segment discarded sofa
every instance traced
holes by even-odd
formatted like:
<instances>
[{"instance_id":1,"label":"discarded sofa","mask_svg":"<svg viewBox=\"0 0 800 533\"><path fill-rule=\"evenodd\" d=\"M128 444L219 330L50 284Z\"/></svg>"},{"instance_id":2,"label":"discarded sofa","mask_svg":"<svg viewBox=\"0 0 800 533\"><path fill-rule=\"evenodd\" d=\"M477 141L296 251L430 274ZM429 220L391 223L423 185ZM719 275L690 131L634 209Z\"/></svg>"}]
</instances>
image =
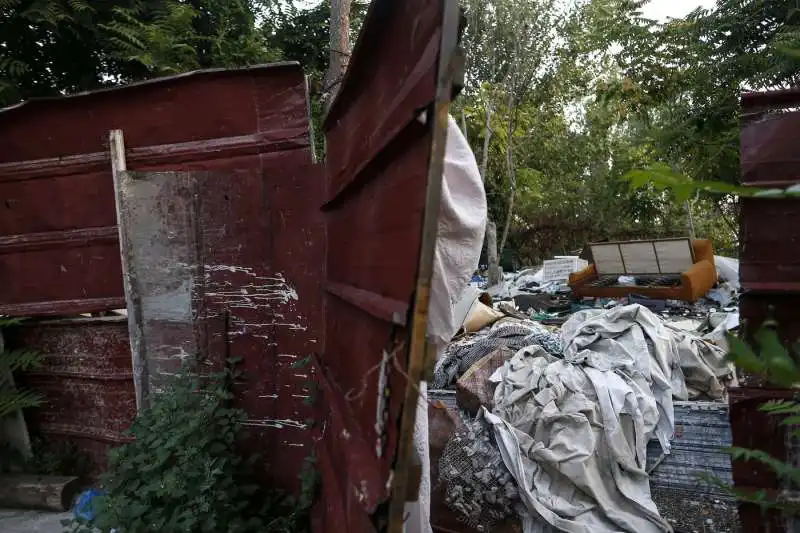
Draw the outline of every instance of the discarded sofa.
<instances>
[{"instance_id":1,"label":"discarded sofa","mask_svg":"<svg viewBox=\"0 0 800 533\"><path fill-rule=\"evenodd\" d=\"M593 261L584 269L569 276L569 285L575 295L582 297L618 298L634 294L657 299L696 301L710 290L718 280L711 240L681 238L644 241L610 242L589 244Z\"/></svg>"}]
</instances>

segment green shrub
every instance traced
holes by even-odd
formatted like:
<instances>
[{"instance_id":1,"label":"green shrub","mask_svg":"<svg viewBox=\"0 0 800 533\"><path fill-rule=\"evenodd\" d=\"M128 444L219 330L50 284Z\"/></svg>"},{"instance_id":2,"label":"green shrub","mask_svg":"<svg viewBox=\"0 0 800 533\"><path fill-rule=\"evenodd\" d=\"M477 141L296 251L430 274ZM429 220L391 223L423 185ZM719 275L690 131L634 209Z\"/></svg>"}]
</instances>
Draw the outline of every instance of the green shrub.
<instances>
[{"instance_id":1,"label":"green shrub","mask_svg":"<svg viewBox=\"0 0 800 533\"><path fill-rule=\"evenodd\" d=\"M258 486L252 474L255 457L246 461L237 454L235 444L245 417L243 411L229 407L232 396L228 386L232 372L201 378L185 373L175 380L169 389L155 397L152 406L138 416L131 428L135 441L115 449L110 454L108 471L100 481L105 495L96 499L94 520L90 525L74 519L65 523L71 533L89 533L94 528L104 533L115 529L119 533L200 533L301 532L307 530L307 513L312 499L307 493L298 498L288 497L278 491ZM305 491L313 491L314 486L306 484Z\"/></svg>"}]
</instances>

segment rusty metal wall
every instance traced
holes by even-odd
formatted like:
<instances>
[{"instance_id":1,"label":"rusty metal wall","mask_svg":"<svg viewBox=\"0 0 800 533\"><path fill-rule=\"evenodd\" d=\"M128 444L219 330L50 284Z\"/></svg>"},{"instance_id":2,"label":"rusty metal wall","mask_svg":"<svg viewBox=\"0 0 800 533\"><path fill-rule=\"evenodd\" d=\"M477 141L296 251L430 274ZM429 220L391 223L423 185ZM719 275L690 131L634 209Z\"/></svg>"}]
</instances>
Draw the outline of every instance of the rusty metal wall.
<instances>
[{"instance_id":1,"label":"rusty metal wall","mask_svg":"<svg viewBox=\"0 0 800 533\"><path fill-rule=\"evenodd\" d=\"M221 173L189 172L127 173L121 181L120 223L124 234L123 249L134 302L140 306L144 383L152 394L165 385L178 370L182 361L199 354L214 367L226 356L241 358L241 380L234 384L235 404L246 410L249 438L246 449L264 456L265 474L285 487L295 488L300 467L312 452L309 419L314 415L306 400L311 398L312 369L292 367L320 350L323 343L321 288L323 273L324 232L321 215L312 200L321 200L320 168L312 165L307 151L298 151L264 162L264 168Z\"/></svg>"},{"instance_id":2,"label":"rusty metal wall","mask_svg":"<svg viewBox=\"0 0 800 533\"><path fill-rule=\"evenodd\" d=\"M742 289L740 312L745 335L749 336L768 318L777 320L779 334L785 344L791 345L800 338L800 323L797 312L800 301L800 198L742 198L740 225L740 281ZM797 141L800 136L800 89L747 94L742 95L740 151L743 184L765 188L786 188L795 184L800 178L800 153L797 149ZM775 457L792 461L796 455L784 427L779 426L779 420L760 411L759 406L769 400L795 398L794 391L765 388L754 380L749 380L749 385L731 391L729 399L733 446L765 450ZM736 488L749 492L764 490L769 496L774 497L785 489L771 470L756 462L733 462L733 478ZM756 505L740 504L739 512L743 533L789 530L786 521L774 513L764 515Z\"/></svg>"},{"instance_id":3,"label":"rusty metal wall","mask_svg":"<svg viewBox=\"0 0 800 533\"><path fill-rule=\"evenodd\" d=\"M8 346L35 350L44 355L42 368L21 374L21 384L44 395L44 402L41 407L26 411L26 418L31 434L40 436L48 443L71 442L91 460L91 475L95 476L106 468L108 449L129 440L125 433L136 414L136 408L131 371L127 321L125 316L98 318L79 318L42 321L30 321L9 331Z\"/></svg>"},{"instance_id":4,"label":"rusty metal wall","mask_svg":"<svg viewBox=\"0 0 800 533\"><path fill-rule=\"evenodd\" d=\"M224 353L241 359L245 378L237 385L236 401L251 417L249 451L260 451L278 484L290 489L298 485L296 477L305 458L312 454L308 420L313 414L304 402L312 376L290 365L323 348L321 282L323 277L325 234L321 212L324 185L320 168L312 163L305 78L299 64L287 63L232 70L203 71L69 97L35 100L0 112L0 278L15 281L0 286L0 313L18 315L69 315L125 307L108 136L111 129L123 130L129 171L211 171L228 176L203 189L201 216L197 221L196 255L205 287L201 297L210 321L199 327L215 354ZM259 298L259 287L279 276L297 297L274 309L268 298ZM91 397L90 382L71 382L59 374L45 384L55 396L69 390ZM97 404L113 400L100 389L94 397Z\"/></svg>"},{"instance_id":5,"label":"rusty metal wall","mask_svg":"<svg viewBox=\"0 0 800 533\"><path fill-rule=\"evenodd\" d=\"M303 70L296 64L276 64L236 70L202 71L62 98L35 100L0 111L0 277L16 281L0 287L0 313L19 315L66 315L125 307L120 264L113 185L107 142L109 129L124 130L129 170L218 170L261 167L265 154L309 148L309 132Z\"/></svg>"},{"instance_id":6,"label":"rusty metal wall","mask_svg":"<svg viewBox=\"0 0 800 533\"><path fill-rule=\"evenodd\" d=\"M319 360L318 374L321 387L317 454L322 481L322 497L315 514L315 531L330 531L330 524L337 524L337 530L359 532L383 531L387 527L388 503L396 472L400 438L410 445L411 432L401 435L401 422L409 375L403 375L409 364L409 326L420 267L429 167L432 163L436 118L432 113L437 90L437 70L443 38L443 20L447 2L423 0L400 2L376 0L371 6L345 80L323 124L327 142L325 214L327 235L325 349ZM406 494L392 494L393 502L403 502Z\"/></svg>"}]
</instances>

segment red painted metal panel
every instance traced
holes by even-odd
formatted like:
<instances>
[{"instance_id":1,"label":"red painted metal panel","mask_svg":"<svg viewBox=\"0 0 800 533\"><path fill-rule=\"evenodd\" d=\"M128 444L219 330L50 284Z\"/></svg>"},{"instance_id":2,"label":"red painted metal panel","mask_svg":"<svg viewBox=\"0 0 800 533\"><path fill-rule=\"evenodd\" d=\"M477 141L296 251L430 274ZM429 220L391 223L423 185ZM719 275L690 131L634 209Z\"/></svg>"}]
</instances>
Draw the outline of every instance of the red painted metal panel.
<instances>
[{"instance_id":1,"label":"red painted metal panel","mask_svg":"<svg viewBox=\"0 0 800 533\"><path fill-rule=\"evenodd\" d=\"M265 459L265 473L282 487L296 488L301 464L312 452L309 420L314 414L307 402L314 379L311 368L295 368L291 365L316 353L324 345L320 283L323 279L324 233L321 214L313 201L321 202L322 185L320 168L312 164L309 150L293 150L262 157L260 169L221 173L196 172L128 173L121 179L120 220L124 235L123 250L134 303L142 333L142 345L143 379L136 382L152 393L164 386L184 358L198 354L210 358L213 365L225 354L241 359L242 380L234 385L235 403L247 412L250 438L246 450L260 453ZM221 319L227 324L212 331L208 328Z\"/></svg>"},{"instance_id":2,"label":"red painted metal panel","mask_svg":"<svg viewBox=\"0 0 800 533\"><path fill-rule=\"evenodd\" d=\"M414 113L431 103L436 84L436 69L441 37L441 17L442 1L415 1L403 2L376 2L370 11L340 93L326 117L324 126L327 137L327 165L329 199L341 192L349 183L375 171L365 170L368 165L374 164L378 153L387 149L387 144L404 129Z\"/></svg>"},{"instance_id":3,"label":"red painted metal panel","mask_svg":"<svg viewBox=\"0 0 800 533\"><path fill-rule=\"evenodd\" d=\"M110 129L123 129L128 150L128 168L134 170L178 170L260 168L262 154L309 149L307 106L304 77L297 64L277 64L238 70L204 71L63 98L36 100L0 111L0 260L0 277L19 281L0 288L0 313L29 315L82 313L124 307L120 260L115 232L116 216L107 140Z\"/></svg>"},{"instance_id":4,"label":"red painted metal panel","mask_svg":"<svg viewBox=\"0 0 800 533\"><path fill-rule=\"evenodd\" d=\"M800 241L800 199L742 198L741 203L741 257L740 280L744 291L793 292L800 293ZM740 143L742 180L745 184L763 187L787 187L800 181L800 153L797 149L797 140L800 136L800 90L765 93L748 93L742 97L742 122Z\"/></svg>"},{"instance_id":5,"label":"red painted metal panel","mask_svg":"<svg viewBox=\"0 0 800 533\"><path fill-rule=\"evenodd\" d=\"M316 510L317 531L330 531L328 523L353 532L385 531L407 494L400 492L410 466L402 448L410 444L411 432L406 414L415 410L408 406L409 382L420 379L410 364L424 330L428 296L419 294L423 258L436 233L428 235L428 225L435 217L428 184L430 172L439 173L443 151L437 143L452 89L452 73L439 64L448 65L456 46L457 10L453 2L422 0L399 2L376 0L372 4L341 90L324 122L327 150L325 211L327 231L325 349L317 361L320 386L318 452L323 498Z\"/></svg>"},{"instance_id":6,"label":"red painted metal panel","mask_svg":"<svg viewBox=\"0 0 800 533\"><path fill-rule=\"evenodd\" d=\"M72 442L91 459L91 474L96 475L105 469L108 449L130 440L125 434L136 413L128 335L127 318L121 317L64 319L40 322L30 321L11 331L8 340L9 346L34 350L43 354L44 362L40 369L22 374L21 384L44 395L44 405L26 412L26 417L31 433L41 436L47 443Z\"/></svg>"},{"instance_id":7,"label":"red painted metal panel","mask_svg":"<svg viewBox=\"0 0 800 533\"><path fill-rule=\"evenodd\" d=\"M740 280L743 291L740 311L745 336L750 337L766 319L775 319L778 324L778 332L785 345L792 345L800 336L797 315L800 293L800 202L796 199L742 198L740 228ZM748 185L785 188L800 180L800 157L796 147L800 132L800 89L764 93L749 93L742 96L742 111L740 147L743 182ZM758 377L747 377L747 386L730 391L730 411L733 446L764 450L774 457L785 460L792 460L786 428L779 426L780 419L761 412L759 407L768 400L796 398L795 391L765 388ZM773 472L759 463L738 461L733 464L733 476L736 487L747 492L766 491L769 497L776 497L783 489ZM778 513L763 514L756 505L740 505L739 514L744 533L787 530L785 521Z\"/></svg>"},{"instance_id":8,"label":"red painted metal panel","mask_svg":"<svg viewBox=\"0 0 800 533\"><path fill-rule=\"evenodd\" d=\"M138 171L212 171L220 173L181 191L198 196L184 205L185 229L197 230L184 241L192 245L197 288L191 309L198 312L189 326L162 321L149 340L171 346L190 340L198 350L215 357L226 354L242 359L243 381L236 384L236 403L250 415L249 450L259 452L269 464L271 477L284 488L295 488L300 468L312 450L308 420L313 414L305 402L313 370L292 368L291 364L324 349L322 290L324 263L325 227L319 207L325 200L322 170L312 163L304 74L296 63L229 71L202 72L65 98L35 101L0 112L0 195L7 205L0 205L0 275L16 282L0 287L0 313L37 314L69 314L125 307L117 232L115 201L107 142L109 129L122 129L125 138L128 169ZM75 403L94 401L97 406L114 404L114 392L58 374L34 385L47 388L55 399L69 393L81 396ZM272 283L282 283L292 296L281 304L258 292ZM86 423L110 424L80 429L94 434L117 430L112 418L90 417ZM178 364L167 356L154 363L154 371L171 372ZM126 323L116 333L124 343L128 373L131 365ZM99 458L107 445L83 438ZM35 348L38 338L20 338Z\"/></svg>"}]
</instances>

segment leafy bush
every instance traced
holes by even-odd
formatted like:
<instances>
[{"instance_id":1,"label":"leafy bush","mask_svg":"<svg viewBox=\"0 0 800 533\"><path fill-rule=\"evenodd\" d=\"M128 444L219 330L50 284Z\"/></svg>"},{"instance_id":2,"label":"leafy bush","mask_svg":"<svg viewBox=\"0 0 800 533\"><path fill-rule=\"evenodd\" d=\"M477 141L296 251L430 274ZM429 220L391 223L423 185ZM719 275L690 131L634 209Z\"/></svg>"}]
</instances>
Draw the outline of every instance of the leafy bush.
<instances>
[{"instance_id":1,"label":"leafy bush","mask_svg":"<svg viewBox=\"0 0 800 533\"><path fill-rule=\"evenodd\" d=\"M312 498L307 494L315 488L309 484L299 499L257 485L251 473L255 458L245 461L235 452L235 443L245 417L243 411L229 407L232 396L228 384L233 372L228 372L203 378L184 373L170 388L155 398L152 407L140 414L130 429L136 441L113 450L109 457L109 469L100 482L105 493L93 503L95 517L91 524L79 520L65 521L70 533L90 533L94 529L106 533L114 529L119 533L198 533L301 532L307 529L305 522Z\"/></svg>"}]
</instances>

